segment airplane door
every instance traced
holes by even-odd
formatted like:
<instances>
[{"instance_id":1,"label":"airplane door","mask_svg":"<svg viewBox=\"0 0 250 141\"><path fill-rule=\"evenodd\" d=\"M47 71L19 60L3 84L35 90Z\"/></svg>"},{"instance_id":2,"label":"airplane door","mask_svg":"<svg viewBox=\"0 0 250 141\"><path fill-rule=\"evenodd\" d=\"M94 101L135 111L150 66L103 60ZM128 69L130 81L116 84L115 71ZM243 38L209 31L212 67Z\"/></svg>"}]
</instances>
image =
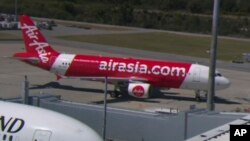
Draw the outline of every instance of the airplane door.
<instances>
[{"instance_id":1,"label":"airplane door","mask_svg":"<svg viewBox=\"0 0 250 141\"><path fill-rule=\"evenodd\" d=\"M56 71L57 71L57 74L64 75L70 65L70 61L66 58L65 58L60 61L58 63Z\"/></svg>"},{"instance_id":2,"label":"airplane door","mask_svg":"<svg viewBox=\"0 0 250 141\"><path fill-rule=\"evenodd\" d=\"M50 141L50 139L52 132L47 130L36 130L34 134L33 140L31 141Z\"/></svg>"},{"instance_id":3,"label":"airplane door","mask_svg":"<svg viewBox=\"0 0 250 141\"><path fill-rule=\"evenodd\" d=\"M193 77L193 82L200 82L200 72L201 72L200 68L194 68Z\"/></svg>"}]
</instances>

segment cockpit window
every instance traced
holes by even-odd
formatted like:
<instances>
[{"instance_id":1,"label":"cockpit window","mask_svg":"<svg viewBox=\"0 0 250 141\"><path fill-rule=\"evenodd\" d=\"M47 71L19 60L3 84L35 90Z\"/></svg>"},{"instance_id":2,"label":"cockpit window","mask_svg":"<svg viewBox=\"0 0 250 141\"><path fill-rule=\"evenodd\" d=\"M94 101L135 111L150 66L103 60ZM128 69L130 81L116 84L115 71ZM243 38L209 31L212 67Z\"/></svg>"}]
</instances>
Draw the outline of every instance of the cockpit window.
<instances>
[{"instance_id":1,"label":"cockpit window","mask_svg":"<svg viewBox=\"0 0 250 141\"><path fill-rule=\"evenodd\" d=\"M217 77L221 77L223 76L219 73L216 73L215 76Z\"/></svg>"}]
</instances>

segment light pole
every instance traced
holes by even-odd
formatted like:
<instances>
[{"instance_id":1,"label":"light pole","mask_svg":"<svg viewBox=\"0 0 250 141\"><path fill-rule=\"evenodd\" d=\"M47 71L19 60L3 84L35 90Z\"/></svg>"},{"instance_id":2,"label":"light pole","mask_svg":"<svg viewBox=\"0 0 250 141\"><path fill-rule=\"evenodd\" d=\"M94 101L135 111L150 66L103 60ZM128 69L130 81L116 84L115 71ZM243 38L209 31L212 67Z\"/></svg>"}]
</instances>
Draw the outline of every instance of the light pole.
<instances>
[{"instance_id":1,"label":"light pole","mask_svg":"<svg viewBox=\"0 0 250 141\"><path fill-rule=\"evenodd\" d=\"M106 75L105 78L105 86L104 95L105 93L104 100L104 114L103 129L103 140L105 141L106 139L106 127L107 113L107 87L108 79Z\"/></svg>"},{"instance_id":2,"label":"light pole","mask_svg":"<svg viewBox=\"0 0 250 141\"><path fill-rule=\"evenodd\" d=\"M17 0L15 0L15 21L17 21Z\"/></svg>"},{"instance_id":3,"label":"light pole","mask_svg":"<svg viewBox=\"0 0 250 141\"><path fill-rule=\"evenodd\" d=\"M215 108L214 102L215 90L215 76L216 62L217 48L217 44L218 26L219 14L220 0L214 0L213 16L212 33L212 38L210 52L210 61L209 78L209 85L207 101L207 108L209 111L213 111Z\"/></svg>"}]
</instances>

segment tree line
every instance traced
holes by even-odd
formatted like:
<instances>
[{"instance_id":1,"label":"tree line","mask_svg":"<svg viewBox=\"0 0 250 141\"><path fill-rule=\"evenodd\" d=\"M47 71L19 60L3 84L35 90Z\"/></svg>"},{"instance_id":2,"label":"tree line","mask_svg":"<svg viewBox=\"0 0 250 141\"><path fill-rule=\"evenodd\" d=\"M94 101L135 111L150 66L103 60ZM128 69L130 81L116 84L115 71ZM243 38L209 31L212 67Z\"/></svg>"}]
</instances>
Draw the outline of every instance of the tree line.
<instances>
[{"instance_id":1,"label":"tree line","mask_svg":"<svg viewBox=\"0 0 250 141\"><path fill-rule=\"evenodd\" d=\"M199 33L210 33L211 31L212 18L213 0L41 0L23 0L18 2L18 13L25 13L33 16L71 20L118 25L132 26L148 28L163 29L169 30L190 32ZM249 0L221 0L220 34L222 35L237 36L250 37L250 23L249 19L250 13L250 4ZM14 13L14 4L15 0L1 0L0 7L2 13Z\"/></svg>"}]
</instances>

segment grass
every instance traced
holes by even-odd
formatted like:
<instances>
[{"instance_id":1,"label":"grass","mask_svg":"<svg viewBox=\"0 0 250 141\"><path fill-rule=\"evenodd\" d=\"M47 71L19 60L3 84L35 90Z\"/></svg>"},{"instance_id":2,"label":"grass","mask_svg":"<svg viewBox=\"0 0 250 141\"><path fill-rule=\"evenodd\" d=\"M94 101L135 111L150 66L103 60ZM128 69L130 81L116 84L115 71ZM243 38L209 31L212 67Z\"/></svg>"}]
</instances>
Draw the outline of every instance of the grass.
<instances>
[{"instance_id":1,"label":"grass","mask_svg":"<svg viewBox=\"0 0 250 141\"><path fill-rule=\"evenodd\" d=\"M210 49L211 39L210 37L202 37L187 35L180 35L168 33L160 32L154 32L150 33L146 33L126 34L116 34L94 35L84 35L68 36L58 37L67 40L72 40L76 41L93 43L109 45L120 47L131 48L154 51L159 52L163 52L188 56L207 58L210 56L206 51ZM242 53L250 52L250 41L242 41L230 39L219 39L219 43L217 56L221 60L225 60L230 61L242 55Z\"/></svg>"},{"instance_id":2,"label":"grass","mask_svg":"<svg viewBox=\"0 0 250 141\"><path fill-rule=\"evenodd\" d=\"M22 38L16 35L11 34L2 32L0 32L0 41L8 41L19 40L17 41L22 40Z\"/></svg>"}]
</instances>

